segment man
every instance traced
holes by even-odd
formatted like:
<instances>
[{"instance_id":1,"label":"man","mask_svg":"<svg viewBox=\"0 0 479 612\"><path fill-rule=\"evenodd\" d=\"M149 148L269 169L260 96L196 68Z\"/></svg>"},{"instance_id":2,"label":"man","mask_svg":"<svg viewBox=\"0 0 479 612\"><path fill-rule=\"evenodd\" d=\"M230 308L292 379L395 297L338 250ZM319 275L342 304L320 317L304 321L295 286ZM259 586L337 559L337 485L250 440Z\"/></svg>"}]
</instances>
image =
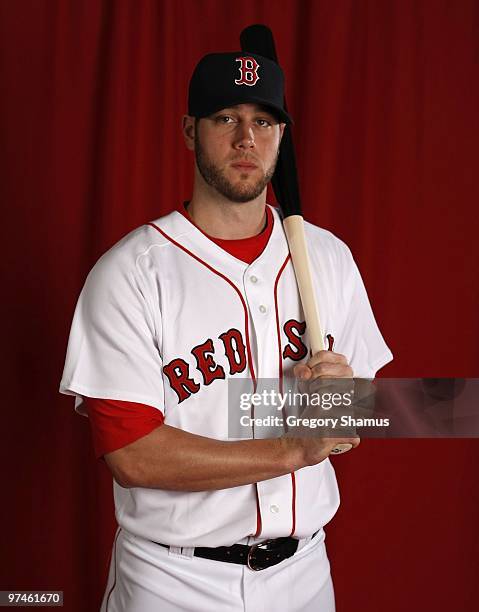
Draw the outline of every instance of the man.
<instances>
[{"instance_id":1,"label":"man","mask_svg":"<svg viewBox=\"0 0 479 612\"><path fill-rule=\"evenodd\" d=\"M280 216L266 201L266 187L273 174L283 131L290 118L283 108L283 75L278 65L260 56L226 53L208 55L199 62L190 82L188 115L183 118L183 138L196 159L193 195L185 210L169 214L128 234L99 260L89 275L75 311L61 391L76 396L76 410L90 417L97 455L103 456L113 475L116 515L119 524L102 611L112 612L244 610L334 611L334 597L322 528L336 512L339 500L335 474L327 455L340 442L360 443L357 438L286 437L239 440L228 439L228 379L248 379L254 389L259 378L281 378L292 371L302 379L361 376L371 378L392 357L375 323L361 278L348 248L330 233L307 223L306 229L325 331L335 339L335 350L322 351L308 359L308 337Z\"/></svg>"}]
</instances>

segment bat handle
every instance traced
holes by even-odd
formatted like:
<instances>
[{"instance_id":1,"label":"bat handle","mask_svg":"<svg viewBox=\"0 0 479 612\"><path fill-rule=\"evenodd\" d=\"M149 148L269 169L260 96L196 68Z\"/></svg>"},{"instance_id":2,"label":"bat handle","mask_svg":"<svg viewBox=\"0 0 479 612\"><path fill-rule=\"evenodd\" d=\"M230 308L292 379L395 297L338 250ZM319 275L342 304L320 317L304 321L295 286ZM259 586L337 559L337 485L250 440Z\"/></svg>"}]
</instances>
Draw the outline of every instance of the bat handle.
<instances>
[{"instance_id":1,"label":"bat handle","mask_svg":"<svg viewBox=\"0 0 479 612\"><path fill-rule=\"evenodd\" d=\"M341 443L337 445L331 450L330 454L341 454L346 452L352 449L352 444L348 443Z\"/></svg>"},{"instance_id":2,"label":"bat handle","mask_svg":"<svg viewBox=\"0 0 479 612\"><path fill-rule=\"evenodd\" d=\"M315 290L313 285L310 261L307 248L304 225L304 220L302 215L291 215L284 219L283 224L289 247L299 290L310 341L311 351L313 355L325 348L321 326ZM333 448L330 454L341 454L352 449L352 445L348 443L342 443Z\"/></svg>"},{"instance_id":3,"label":"bat handle","mask_svg":"<svg viewBox=\"0 0 479 612\"><path fill-rule=\"evenodd\" d=\"M309 336L311 351L313 355L324 349L324 344L320 321L319 312L314 288L312 278L310 261L307 248L304 225L304 220L302 215L292 215L284 218L283 225L288 243L302 304Z\"/></svg>"}]
</instances>

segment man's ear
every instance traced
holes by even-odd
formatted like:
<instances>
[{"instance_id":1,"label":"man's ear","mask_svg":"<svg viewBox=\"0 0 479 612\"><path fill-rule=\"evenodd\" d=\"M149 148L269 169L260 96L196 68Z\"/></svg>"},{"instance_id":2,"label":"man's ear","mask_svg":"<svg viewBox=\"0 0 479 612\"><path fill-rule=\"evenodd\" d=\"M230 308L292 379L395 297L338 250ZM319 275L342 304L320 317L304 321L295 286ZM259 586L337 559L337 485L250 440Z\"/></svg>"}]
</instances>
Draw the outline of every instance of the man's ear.
<instances>
[{"instance_id":1,"label":"man's ear","mask_svg":"<svg viewBox=\"0 0 479 612\"><path fill-rule=\"evenodd\" d=\"M281 123L279 124L280 130L280 142L281 142L284 132L286 125L286 123Z\"/></svg>"},{"instance_id":2,"label":"man's ear","mask_svg":"<svg viewBox=\"0 0 479 612\"><path fill-rule=\"evenodd\" d=\"M195 118L191 116L187 115L183 115L182 120L182 129L185 142L187 148L193 151L195 147Z\"/></svg>"}]
</instances>

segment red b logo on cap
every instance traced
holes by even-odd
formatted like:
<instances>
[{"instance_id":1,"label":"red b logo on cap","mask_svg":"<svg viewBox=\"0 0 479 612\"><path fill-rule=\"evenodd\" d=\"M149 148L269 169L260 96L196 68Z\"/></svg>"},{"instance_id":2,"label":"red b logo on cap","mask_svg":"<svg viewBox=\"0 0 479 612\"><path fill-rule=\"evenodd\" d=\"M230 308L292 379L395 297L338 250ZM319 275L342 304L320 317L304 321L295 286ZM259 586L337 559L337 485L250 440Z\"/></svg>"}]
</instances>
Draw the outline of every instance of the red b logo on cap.
<instances>
[{"instance_id":1,"label":"red b logo on cap","mask_svg":"<svg viewBox=\"0 0 479 612\"><path fill-rule=\"evenodd\" d=\"M253 57L241 57L235 60L241 63L239 68L241 76L240 78L235 80L235 84L240 85L254 86L260 78L257 72L259 65Z\"/></svg>"}]
</instances>

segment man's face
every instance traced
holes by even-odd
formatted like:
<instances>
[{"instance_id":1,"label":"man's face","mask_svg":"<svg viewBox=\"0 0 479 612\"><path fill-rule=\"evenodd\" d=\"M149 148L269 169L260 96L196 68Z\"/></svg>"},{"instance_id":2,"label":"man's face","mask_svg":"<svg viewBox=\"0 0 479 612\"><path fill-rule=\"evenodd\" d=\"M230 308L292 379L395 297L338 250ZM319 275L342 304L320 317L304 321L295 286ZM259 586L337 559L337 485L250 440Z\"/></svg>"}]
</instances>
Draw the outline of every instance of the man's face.
<instances>
[{"instance_id":1,"label":"man's face","mask_svg":"<svg viewBox=\"0 0 479 612\"><path fill-rule=\"evenodd\" d=\"M278 155L279 146L284 127L269 111L255 104L242 104L230 108L224 109L206 118L196 121L195 138L195 153L197 167L205 182L230 201L235 202L247 202L256 198L263 192L273 175Z\"/></svg>"}]
</instances>

